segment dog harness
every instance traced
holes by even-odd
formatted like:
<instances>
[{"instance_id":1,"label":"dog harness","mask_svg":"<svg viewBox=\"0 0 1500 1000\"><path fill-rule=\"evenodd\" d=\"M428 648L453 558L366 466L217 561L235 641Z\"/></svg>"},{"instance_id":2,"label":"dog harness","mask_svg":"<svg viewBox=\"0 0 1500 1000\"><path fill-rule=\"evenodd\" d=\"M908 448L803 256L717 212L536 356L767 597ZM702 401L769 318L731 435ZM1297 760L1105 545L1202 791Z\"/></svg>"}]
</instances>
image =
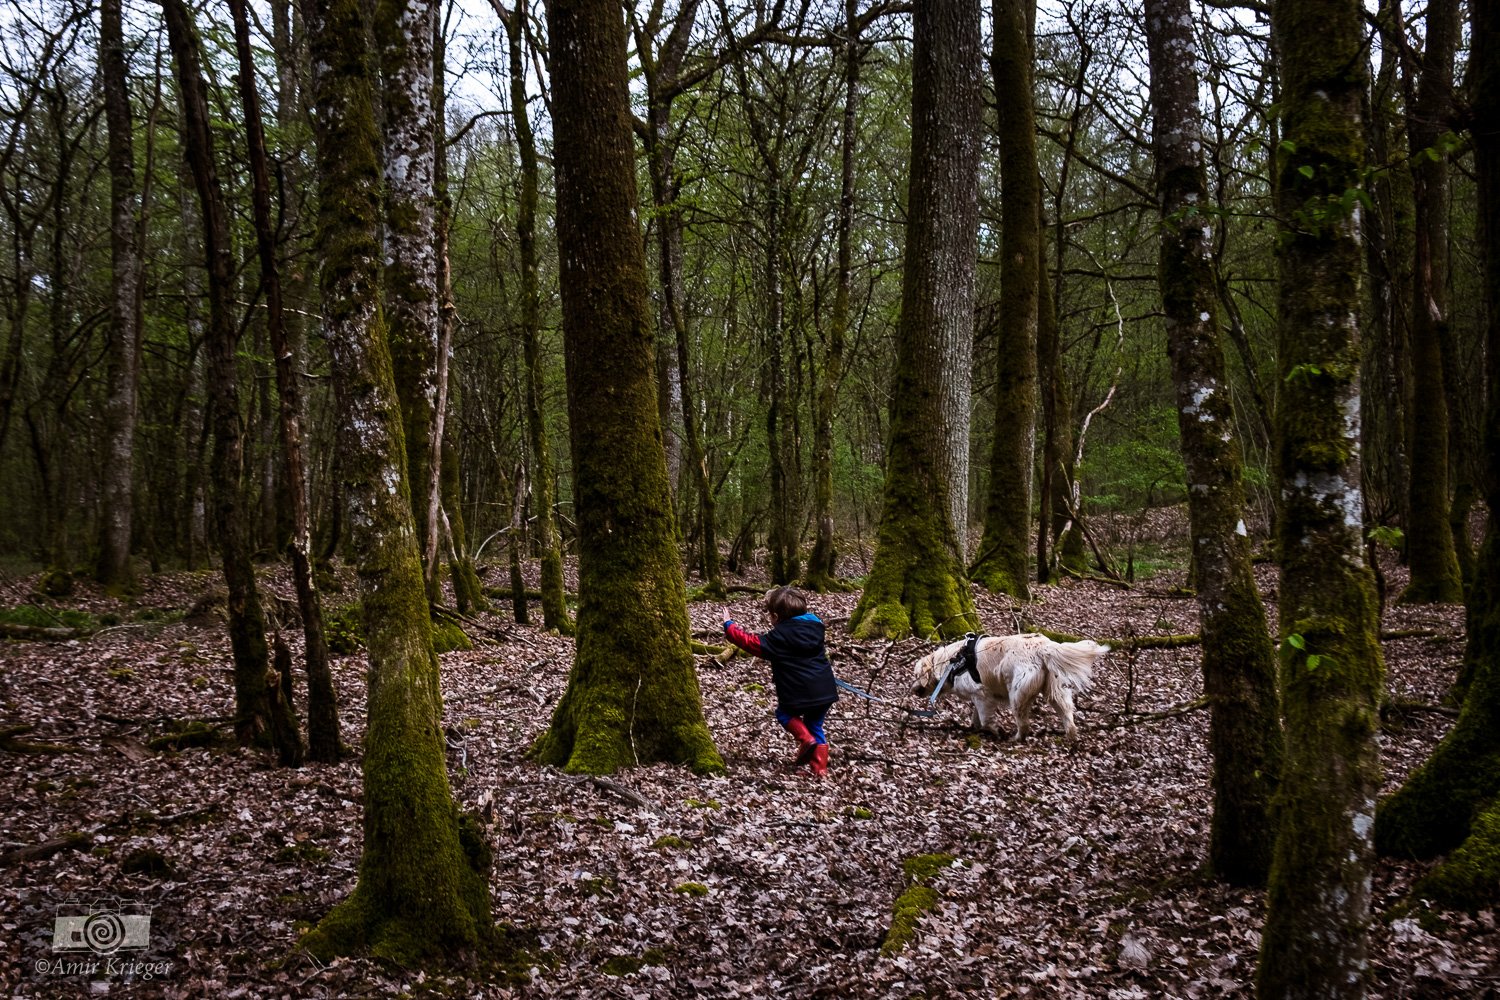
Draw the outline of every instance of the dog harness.
<instances>
[{"instance_id":1,"label":"dog harness","mask_svg":"<svg viewBox=\"0 0 1500 1000\"><path fill-rule=\"evenodd\" d=\"M935 705L937 698L959 676L966 673L970 675L976 683L982 683L977 666L977 643L984 636L971 632L966 634L966 643L950 662L942 678L930 697L929 704Z\"/></svg>"}]
</instances>

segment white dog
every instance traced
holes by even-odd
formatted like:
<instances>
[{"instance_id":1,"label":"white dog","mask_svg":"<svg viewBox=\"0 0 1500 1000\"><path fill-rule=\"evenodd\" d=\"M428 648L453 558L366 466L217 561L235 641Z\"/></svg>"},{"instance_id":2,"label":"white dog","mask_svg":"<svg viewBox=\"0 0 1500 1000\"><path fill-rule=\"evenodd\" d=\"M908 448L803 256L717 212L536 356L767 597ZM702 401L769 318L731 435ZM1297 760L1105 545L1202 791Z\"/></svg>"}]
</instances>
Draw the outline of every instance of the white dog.
<instances>
[{"instance_id":1,"label":"white dog","mask_svg":"<svg viewBox=\"0 0 1500 1000\"><path fill-rule=\"evenodd\" d=\"M944 686L939 696L949 691L972 700L978 727L998 734L998 709L1008 704L1016 717L1017 731L1011 740L1018 741L1029 732L1032 704L1043 691L1062 719L1066 739L1077 739L1072 692L1086 693L1091 687L1093 666L1111 647L1088 640L1060 643L1039 634L1027 634L979 637L974 645L972 667L966 656L967 639L948 644L919 659L914 666L913 694L928 699L940 683Z\"/></svg>"}]
</instances>

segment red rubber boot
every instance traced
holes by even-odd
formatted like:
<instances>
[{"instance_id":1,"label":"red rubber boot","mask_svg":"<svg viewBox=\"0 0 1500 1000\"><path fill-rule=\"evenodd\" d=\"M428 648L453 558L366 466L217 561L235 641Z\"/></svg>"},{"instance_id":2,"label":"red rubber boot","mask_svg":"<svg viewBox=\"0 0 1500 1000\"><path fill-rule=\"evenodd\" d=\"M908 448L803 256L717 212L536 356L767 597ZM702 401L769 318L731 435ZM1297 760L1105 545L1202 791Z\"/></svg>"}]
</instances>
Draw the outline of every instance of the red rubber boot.
<instances>
[{"instance_id":1,"label":"red rubber boot","mask_svg":"<svg viewBox=\"0 0 1500 1000\"><path fill-rule=\"evenodd\" d=\"M801 745L791 764L793 768L800 767L812 760L818 745L802 719L793 716L786 724L786 728L798 739Z\"/></svg>"},{"instance_id":2,"label":"red rubber boot","mask_svg":"<svg viewBox=\"0 0 1500 1000\"><path fill-rule=\"evenodd\" d=\"M829 748L827 744L815 744L810 759L812 775L821 778L826 776L828 767Z\"/></svg>"}]
</instances>

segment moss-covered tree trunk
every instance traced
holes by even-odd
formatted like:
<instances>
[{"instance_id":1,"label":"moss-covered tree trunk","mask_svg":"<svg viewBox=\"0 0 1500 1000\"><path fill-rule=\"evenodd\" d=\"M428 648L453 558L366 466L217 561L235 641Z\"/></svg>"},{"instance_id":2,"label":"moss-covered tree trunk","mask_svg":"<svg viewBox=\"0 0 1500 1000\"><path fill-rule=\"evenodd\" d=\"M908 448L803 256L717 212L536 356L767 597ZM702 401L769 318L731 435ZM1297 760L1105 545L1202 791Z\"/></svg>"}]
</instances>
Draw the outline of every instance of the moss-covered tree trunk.
<instances>
[{"instance_id":1,"label":"moss-covered tree trunk","mask_svg":"<svg viewBox=\"0 0 1500 1000\"><path fill-rule=\"evenodd\" d=\"M234 665L236 704L235 736L241 744L274 744L284 765L300 763L303 751L289 701L280 696L281 685L272 673L264 620L248 543L242 490L244 426L239 407L235 355L240 332L234 312L234 257L227 211L215 164L206 84L201 71L201 45L183 0L165 0L163 5L179 86L184 147L202 215L208 280L209 320L206 335L208 359L208 392L213 418L213 444L210 475L214 521L226 582L226 603Z\"/></svg>"},{"instance_id":2,"label":"moss-covered tree trunk","mask_svg":"<svg viewBox=\"0 0 1500 1000\"><path fill-rule=\"evenodd\" d=\"M577 651L566 691L534 752L538 759L578 772L601 773L655 761L683 762L700 773L724 768L705 722L690 648L688 620L653 375L654 351L634 168L623 15L619 6L577 0L556 0L548 5L564 340L579 543L580 601L577 622Z\"/></svg>"},{"instance_id":3,"label":"moss-covered tree trunk","mask_svg":"<svg viewBox=\"0 0 1500 1000\"><path fill-rule=\"evenodd\" d=\"M1242 463L1219 329L1213 267L1207 180L1200 152L1203 147L1196 46L1189 0L1146 0L1145 12L1149 54L1157 192L1162 216L1158 270L1177 405L1181 447L1186 470L1194 572L1203 643L1202 669L1211 711L1210 744L1214 761L1214 803L1209 862L1214 873L1235 884L1262 885L1270 868L1272 836L1271 802L1280 768L1282 745L1276 657L1252 571L1250 548L1243 519Z\"/></svg>"},{"instance_id":4,"label":"moss-covered tree trunk","mask_svg":"<svg viewBox=\"0 0 1500 1000\"><path fill-rule=\"evenodd\" d=\"M996 0L993 7L994 37L992 65L997 106L1000 153L1002 218L1001 241L1001 297L998 320L996 405L984 532L972 576L989 590L1025 599L1029 593L1030 533L1036 428L1038 295L1041 278L1040 181L1037 162L1030 22L1034 4L1031 0Z\"/></svg>"},{"instance_id":5,"label":"moss-covered tree trunk","mask_svg":"<svg viewBox=\"0 0 1500 1000\"><path fill-rule=\"evenodd\" d=\"M834 300L825 341L815 405L813 457L813 520L816 538L805 571L804 586L821 593L839 587L834 524L833 442L835 409L844 372L845 346L849 330L852 275L852 240L860 65L863 53L856 0L845 0L844 73L844 97L840 136L840 195L837 216L837 250Z\"/></svg>"},{"instance_id":6,"label":"moss-covered tree trunk","mask_svg":"<svg viewBox=\"0 0 1500 1000\"><path fill-rule=\"evenodd\" d=\"M409 484L429 597L438 600L436 494L434 472L441 459L437 431L438 359L434 83L434 0L377 0L374 6L374 36L378 50L383 99L384 243L383 303L397 391L401 401Z\"/></svg>"},{"instance_id":7,"label":"moss-covered tree trunk","mask_svg":"<svg viewBox=\"0 0 1500 1000\"><path fill-rule=\"evenodd\" d=\"M1276 836L1258 970L1259 997L1358 997L1364 996L1375 796L1379 788L1378 705L1385 689L1373 578L1364 562L1358 463L1359 353L1358 330L1362 257L1355 190L1362 181L1365 149L1360 109L1366 82L1359 0L1277 0L1271 20L1279 58L1285 140L1277 152L1280 267L1278 358L1281 389L1277 417L1281 518L1280 658L1287 746L1276 805Z\"/></svg>"},{"instance_id":8,"label":"moss-covered tree trunk","mask_svg":"<svg viewBox=\"0 0 1500 1000\"><path fill-rule=\"evenodd\" d=\"M1483 477L1484 497L1491 511L1468 599L1465 672L1471 678L1458 720L1425 764L1409 777L1401 789L1381 804L1376 819L1376 847L1383 853L1423 858L1458 849L1431 880L1416 890L1451 905L1493 904L1500 895L1493 867L1487 872L1477 861L1487 855L1491 866L1500 854L1500 831L1495 802L1500 793L1500 532L1494 512L1500 510L1500 367L1500 5L1486 2L1471 4L1473 48L1470 65L1475 161L1478 174L1480 243L1484 251L1484 281L1486 300L1486 378L1489 388L1485 412L1486 463Z\"/></svg>"},{"instance_id":9,"label":"moss-covered tree trunk","mask_svg":"<svg viewBox=\"0 0 1500 1000\"><path fill-rule=\"evenodd\" d=\"M459 817L448 787L437 659L433 650L427 598L410 501L399 403L386 342L380 294L380 180L374 112L374 80L366 40L367 25L360 0L314 0L308 5L316 111L322 306L339 418L341 474L349 507L349 551L359 579L368 662L369 689L364 754L363 845L356 888L302 942L320 957L364 951L405 964L448 961L463 955L492 933L486 875L473 837L461 842Z\"/></svg>"},{"instance_id":10,"label":"moss-covered tree trunk","mask_svg":"<svg viewBox=\"0 0 1500 1000\"><path fill-rule=\"evenodd\" d=\"M536 146L527 106L525 42L529 12L524 1L504 16L509 52L512 117L520 157L521 183L516 224L520 262L521 331L526 369L526 406L528 441L532 460L531 483L537 543L541 551L541 598L544 626L568 634L573 630L566 606L562 551L554 507L554 473L543 402L543 369L540 334L540 299L535 231L539 170Z\"/></svg>"},{"instance_id":11,"label":"moss-covered tree trunk","mask_svg":"<svg viewBox=\"0 0 1500 1000\"><path fill-rule=\"evenodd\" d=\"M308 756L315 761L329 762L338 760L341 750L337 702L323 627L322 611L311 563L310 520L300 415L302 408L296 355L287 336L280 267L276 251L276 237L271 205L269 168L245 0L230 0L239 70L239 85L252 179L252 212L266 306L266 326L274 358L279 403L278 426L291 526L288 548L305 640L305 669L308 681Z\"/></svg>"},{"instance_id":12,"label":"moss-covered tree trunk","mask_svg":"<svg viewBox=\"0 0 1500 1000\"><path fill-rule=\"evenodd\" d=\"M1406 603L1455 602L1463 600L1462 579L1449 521L1450 456L1449 451L1450 418L1444 380L1444 340L1449 337L1447 300L1449 183L1446 152L1437 148L1451 110L1453 57L1458 31L1457 0L1434 0L1428 5L1421 75L1408 125L1415 210L1411 337L1413 389L1408 427L1415 467L1409 481L1409 522L1406 535L1410 580L1400 599Z\"/></svg>"},{"instance_id":13,"label":"moss-covered tree trunk","mask_svg":"<svg viewBox=\"0 0 1500 1000\"><path fill-rule=\"evenodd\" d=\"M965 548L969 387L978 212L977 183L981 51L978 0L940 0L914 8L912 147L902 294L883 506L872 567L850 625L859 636L959 635L978 626L966 577Z\"/></svg>"},{"instance_id":14,"label":"moss-covered tree trunk","mask_svg":"<svg viewBox=\"0 0 1500 1000\"><path fill-rule=\"evenodd\" d=\"M136 238L139 197L135 176L133 137L120 0L101 0L99 59L105 110L110 187L110 246L111 274L108 352L108 397L105 409L108 460L104 467L102 531L95 575L99 582L114 588L130 588L134 583L130 554L134 500L134 457L140 373L141 341L138 297L141 269L141 251Z\"/></svg>"}]
</instances>

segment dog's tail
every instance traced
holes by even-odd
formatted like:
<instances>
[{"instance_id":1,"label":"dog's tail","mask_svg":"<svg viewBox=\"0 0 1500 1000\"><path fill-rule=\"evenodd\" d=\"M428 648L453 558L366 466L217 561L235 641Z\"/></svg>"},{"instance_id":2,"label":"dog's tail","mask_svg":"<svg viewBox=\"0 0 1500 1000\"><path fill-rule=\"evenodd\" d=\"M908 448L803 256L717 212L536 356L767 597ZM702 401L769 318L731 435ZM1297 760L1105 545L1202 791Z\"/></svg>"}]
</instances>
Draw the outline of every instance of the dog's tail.
<instances>
[{"instance_id":1,"label":"dog's tail","mask_svg":"<svg viewBox=\"0 0 1500 1000\"><path fill-rule=\"evenodd\" d=\"M1062 643L1052 643L1046 652L1050 693L1057 695L1057 687L1065 681L1078 693L1086 693L1091 689L1093 665L1109 651L1110 647L1090 640Z\"/></svg>"}]
</instances>

